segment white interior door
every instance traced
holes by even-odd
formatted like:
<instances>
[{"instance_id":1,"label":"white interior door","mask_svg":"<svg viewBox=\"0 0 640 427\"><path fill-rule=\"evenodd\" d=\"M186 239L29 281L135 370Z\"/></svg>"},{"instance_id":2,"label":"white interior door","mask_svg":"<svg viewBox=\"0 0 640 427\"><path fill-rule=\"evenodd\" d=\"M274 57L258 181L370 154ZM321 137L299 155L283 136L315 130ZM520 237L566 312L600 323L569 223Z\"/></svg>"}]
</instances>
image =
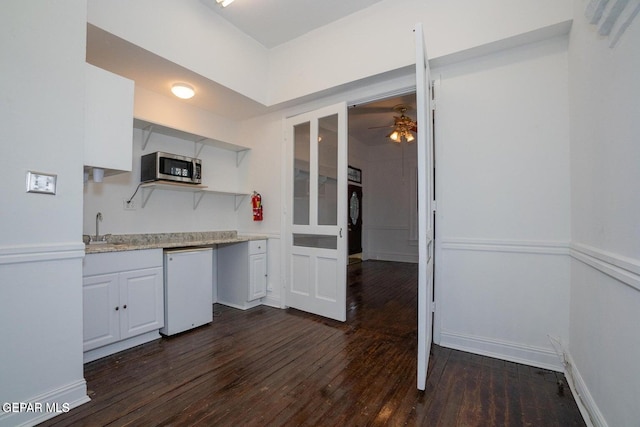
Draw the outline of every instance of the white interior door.
<instances>
[{"instance_id":1,"label":"white interior door","mask_svg":"<svg viewBox=\"0 0 640 427\"><path fill-rule=\"evenodd\" d=\"M434 254L434 230L432 202L434 193L433 178L433 143L431 97L431 82L429 66L426 51L422 24L417 24L415 29L416 45L416 90L418 134L418 162L418 238L419 260L418 285L418 346L417 387L421 390L425 390L430 350L432 341L432 317Z\"/></svg>"},{"instance_id":2,"label":"white interior door","mask_svg":"<svg viewBox=\"0 0 640 427\"><path fill-rule=\"evenodd\" d=\"M288 175L287 182L287 207L285 212L287 226L286 239L287 281L285 299L287 306L342 321L346 320L347 212L346 206L347 140L347 122L346 103L341 103L286 119Z\"/></svg>"}]
</instances>

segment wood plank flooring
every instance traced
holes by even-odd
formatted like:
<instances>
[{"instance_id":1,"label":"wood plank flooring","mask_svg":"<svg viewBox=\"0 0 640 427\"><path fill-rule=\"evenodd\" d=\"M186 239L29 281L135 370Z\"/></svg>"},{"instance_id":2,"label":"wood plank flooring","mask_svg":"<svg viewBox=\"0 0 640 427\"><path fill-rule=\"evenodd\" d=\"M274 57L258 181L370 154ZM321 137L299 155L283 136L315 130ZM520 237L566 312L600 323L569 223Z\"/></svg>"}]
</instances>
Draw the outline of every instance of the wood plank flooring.
<instances>
[{"instance_id":1,"label":"wood plank flooring","mask_svg":"<svg viewBox=\"0 0 640 427\"><path fill-rule=\"evenodd\" d=\"M348 319L344 324L297 311L262 307L243 311L216 304L213 323L173 337L165 338L86 364L85 371L91 402L45 422L43 426L208 426L362 426L375 425L402 426L585 426L568 386L559 394L558 381L566 383L564 376L553 372L439 347L433 345L426 392L416 390L416 298L417 266L413 264L367 261L349 266Z\"/></svg>"}]
</instances>

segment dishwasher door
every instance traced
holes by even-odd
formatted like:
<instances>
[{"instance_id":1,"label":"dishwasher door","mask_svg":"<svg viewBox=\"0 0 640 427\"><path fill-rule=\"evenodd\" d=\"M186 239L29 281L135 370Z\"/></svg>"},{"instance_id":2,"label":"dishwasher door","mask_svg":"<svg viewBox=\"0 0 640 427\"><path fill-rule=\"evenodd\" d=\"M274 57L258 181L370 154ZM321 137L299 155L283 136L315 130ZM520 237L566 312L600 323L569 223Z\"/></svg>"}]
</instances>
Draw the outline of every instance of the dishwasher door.
<instances>
[{"instance_id":1,"label":"dishwasher door","mask_svg":"<svg viewBox=\"0 0 640 427\"><path fill-rule=\"evenodd\" d=\"M159 330L163 335L172 335L212 322L213 318L212 294L213 274L213 250L209 248L188 248L184 249L164 250L165 326Z\"/></svg>"}]
</instances>

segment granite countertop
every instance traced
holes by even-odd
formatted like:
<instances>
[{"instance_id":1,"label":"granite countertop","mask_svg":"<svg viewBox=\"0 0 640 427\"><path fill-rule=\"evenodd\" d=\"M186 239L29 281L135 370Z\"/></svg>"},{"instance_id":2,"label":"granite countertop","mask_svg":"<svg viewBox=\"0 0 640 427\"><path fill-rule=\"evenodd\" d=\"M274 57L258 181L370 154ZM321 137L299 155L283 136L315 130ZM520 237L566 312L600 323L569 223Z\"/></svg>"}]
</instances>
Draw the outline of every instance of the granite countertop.
<instances>
[{"instance_id":1,"label":"granite countertop","mask_svg":"<svg viewBox=\"0 0 640 427\"><path fill-rule=\"evenodd\" d=\"M137 234L107 235L107 243L87 244L87 237L85 237L85 254L151 249L205 246L211 246L219 244L243 242L253 240L265 240L267 236L249 235L238 236L237 231L212 231L210 232L159 233L145 234Z\"/></svg>"}]
</instances>

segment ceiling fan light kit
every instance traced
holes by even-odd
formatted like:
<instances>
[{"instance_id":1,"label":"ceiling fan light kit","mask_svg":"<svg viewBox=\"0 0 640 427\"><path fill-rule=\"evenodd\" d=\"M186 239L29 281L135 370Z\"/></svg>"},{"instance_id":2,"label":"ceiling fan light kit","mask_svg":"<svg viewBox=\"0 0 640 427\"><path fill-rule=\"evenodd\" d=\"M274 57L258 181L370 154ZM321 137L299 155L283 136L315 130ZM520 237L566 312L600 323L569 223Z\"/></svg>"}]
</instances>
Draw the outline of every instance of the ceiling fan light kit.
<instances>
[{"instance_id":1,"label":"ceiling fan light kit","mask_svg":"<svg viewBox=\"0 0 640 427\"><path fill-rule=\"evenodd\" d=\"M407 142L411 143L415 139L411 132L417 132L417 123L413 120L404 114L407 110L406 105L396 105L393 110L400 112L401 116L394 116L395 121L393 132L386 136L396 143L401 143L403 139Z\"/></svg>"}]
</instances>

